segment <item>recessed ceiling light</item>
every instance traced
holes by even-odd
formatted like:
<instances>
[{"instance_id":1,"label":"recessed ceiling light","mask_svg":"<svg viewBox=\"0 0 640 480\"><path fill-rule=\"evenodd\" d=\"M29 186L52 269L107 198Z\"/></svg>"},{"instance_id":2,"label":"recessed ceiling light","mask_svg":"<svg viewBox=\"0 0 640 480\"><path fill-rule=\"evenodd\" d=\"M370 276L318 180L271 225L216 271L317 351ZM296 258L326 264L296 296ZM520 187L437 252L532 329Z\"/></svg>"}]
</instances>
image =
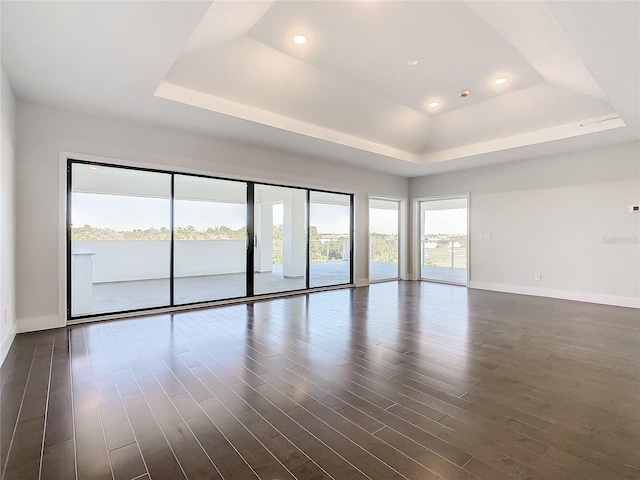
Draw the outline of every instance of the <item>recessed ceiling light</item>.
<instances>
[{"instance_id":1,"label":"recessed ceiling light","mask_svg":"<svg viewBox=\"0 0 640 480\"><path fill-rule=\"evenodd\" d=\"M440 102L436 101L431 101L433 102L429 102L427 106L430 108L435 108L439 106L440 104Z\"/></svg>"},{"instance_id":2,"label":"recessed ceiling light","mask_svg":"<svg viewBox=\"0 0 640 480\"><path fill-rule=\"evenodd\" d=\"M411 59L407 61L407 65L412 66L414 66L418 64L418 60L412 59Z\"/></svg>"},{"instance_id":3,"label":"recessed ceiling light","mask_svg":"<svg viewBox=\"0 0 640 480\"><path fill-rule=\"evenodd\" d=\"M307 40L306 36L300 34L296 34L298 35L293 36L293 42L298 45L302 45L306 43L308 41Z\"/></svg>"},{"instance_id":4,"label":"recessed ceiling light","mask_svg":"<svg viewBox=\"0 0 640 480\"><path fill-rule=\"evenodd\" d=\"M506 83L507 82L507 78L503 77L501 77L496 79L495 78L494 83L497 85L502 85Z\"/></svg>"}]
</instances>

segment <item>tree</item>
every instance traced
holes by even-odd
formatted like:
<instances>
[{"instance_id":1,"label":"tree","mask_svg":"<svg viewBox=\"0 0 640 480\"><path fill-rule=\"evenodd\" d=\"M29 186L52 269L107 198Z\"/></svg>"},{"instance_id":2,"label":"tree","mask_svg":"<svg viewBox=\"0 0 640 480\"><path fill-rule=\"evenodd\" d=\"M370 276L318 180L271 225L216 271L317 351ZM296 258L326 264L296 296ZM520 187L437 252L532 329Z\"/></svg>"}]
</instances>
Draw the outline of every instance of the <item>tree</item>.
<instances>
[{"instance_id":1,"label":"tree","mask_svg":"<svg viewBox=\"0 0 640 480\"><path fill-rule=\"evenodd\" d=\"M90 225L85 225L81 227L72 227L71 234L72 241L93 241L138 240L149 240L168 241L171 237L171 233L169 229L165 227L160 228L136 229L128 231L119 231L109 228L94 227ZM192 225L184 227L178 227L174 229L174 240L234 240L246 238L246 226L235 230L225 226L219 227L210 227L205 230L198 230Z\"/></svg>"},{"instance_id":2,"label":"tree","mask_svg":"<svg viewBox=\"0 0 640 480\"><path fill-rule=\"evenodd\" d=\"M398 263L398 240L397 235L392 235L375 233L371 233L370 238L371 261L389 263Z\"/></svg>"}]
</instances>

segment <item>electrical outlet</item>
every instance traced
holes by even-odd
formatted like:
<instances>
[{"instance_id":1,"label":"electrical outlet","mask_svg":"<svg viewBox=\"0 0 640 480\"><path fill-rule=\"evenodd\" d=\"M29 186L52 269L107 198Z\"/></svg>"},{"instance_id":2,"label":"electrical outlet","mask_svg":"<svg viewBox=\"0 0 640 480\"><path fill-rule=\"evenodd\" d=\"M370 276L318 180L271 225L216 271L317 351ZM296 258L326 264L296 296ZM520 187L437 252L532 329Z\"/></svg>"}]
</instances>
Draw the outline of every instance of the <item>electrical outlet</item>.
<instances>
[{"instance_id":1,"label":"electrical outlet","mask_svg":"<svg viewBox=\"0 0 640 480\"><path fill-rule=\"evenodd\" d=\"M639 213L640 211L640 205L633 205L629 206L629 213Z\"/></svg>"},{"instance_id":2,"label":"electrical outlet","mask_svg":"<svg viewBox=\"0 0 640 480\"><path fill-rule=\"evenodd\" d=\"M490 240L491 238L491 234L489 233L481 233L480 236L480 240Z\"/></svg>"},{"instance_id":3,"label":"electrical outlet","mask_svg":"<svg viewBox=\"0 0 640 480\"><path fill-rule=\"evenodd\" d=\"M537 274L534 274L535 281L541 281L541 274L539 273L535 273Z\"/></svg>"}]
</instances>

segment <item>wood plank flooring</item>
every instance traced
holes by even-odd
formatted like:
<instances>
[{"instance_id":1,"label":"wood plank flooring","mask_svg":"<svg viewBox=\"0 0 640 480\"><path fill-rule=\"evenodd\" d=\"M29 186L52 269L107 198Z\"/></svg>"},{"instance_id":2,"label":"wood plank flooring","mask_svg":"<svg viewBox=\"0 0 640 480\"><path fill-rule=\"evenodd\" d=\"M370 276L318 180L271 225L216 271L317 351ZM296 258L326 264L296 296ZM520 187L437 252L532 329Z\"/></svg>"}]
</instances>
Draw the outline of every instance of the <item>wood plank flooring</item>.
<instances>
[{"instance_id":1,"label":"wood plank flooring","mask_svg":"<svg viewBox=\"0 0 640 480\"><path fill-rule=\"evenodd\" d=\"M91 324L18 336L1 370L0 464L3 480L60 479L266 479L566 480L640 480L640 314L638 310L466 289L461 287L415 282L389 282L364 288L338 290L189 312Z\"/></svg>"}]
</instances>

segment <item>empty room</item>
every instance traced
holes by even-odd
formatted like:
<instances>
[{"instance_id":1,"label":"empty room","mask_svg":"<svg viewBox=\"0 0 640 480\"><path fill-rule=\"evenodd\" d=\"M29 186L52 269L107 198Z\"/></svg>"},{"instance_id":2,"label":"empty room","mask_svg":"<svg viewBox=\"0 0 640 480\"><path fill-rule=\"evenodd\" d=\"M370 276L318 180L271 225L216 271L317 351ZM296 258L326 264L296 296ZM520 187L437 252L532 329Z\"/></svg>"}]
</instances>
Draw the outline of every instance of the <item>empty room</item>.
<instances>
[{"instance_id":1,"label":"empty room","mask_svg":"<svg viewBox=\"0 0 640 480\"><path fill-rule=\"evenodd\" d=\"M0 0L1 121L0 180L0 478L4 480L320 480L640 480L640 1L24 1Z\"/></svg>"}]
</instances>

